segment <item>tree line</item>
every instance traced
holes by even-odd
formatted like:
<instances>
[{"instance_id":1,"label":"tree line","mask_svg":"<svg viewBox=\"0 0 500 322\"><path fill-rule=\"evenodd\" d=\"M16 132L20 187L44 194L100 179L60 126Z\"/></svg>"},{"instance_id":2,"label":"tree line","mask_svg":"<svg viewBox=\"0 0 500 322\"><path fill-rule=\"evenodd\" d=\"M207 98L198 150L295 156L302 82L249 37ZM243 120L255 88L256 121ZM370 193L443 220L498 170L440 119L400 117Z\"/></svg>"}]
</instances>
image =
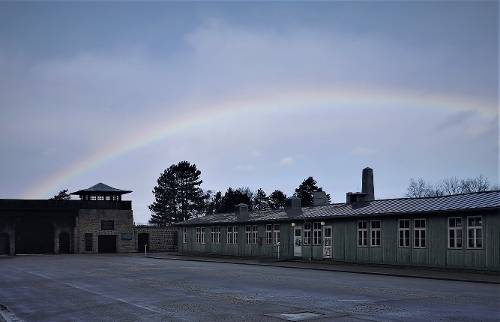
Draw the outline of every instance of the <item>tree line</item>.
<instances>
[{"instance_id":1,"label":"tree line","mask_svg":"<svg viewBox=\"0 0 500 322\"><path fill-rule=\"evenodd\" d=\"M233 212L236 205L242 203L248 205L250 211L255 210L272 210L284 208L287 197L285 193L280 190L275 190L268 195L261 187L255 192L247 187L234 188L230 186L225 192L219 191L215 192L211 190L204 191L201 187L202 181L201 172L195 165L187 161L183 161L172 165L161 173L153 190L154 201L149 207L151 214L150 224L164 226L198 216ZM313 191L323 191L322 187L318 187L313 177L307 177L295 190L294 195L301 198L303 207L313 206ZM330 195L327 193L327 200L330 201Z\"/></svg>"},{"instance_id":2,"label":"tree line","mask_svg":"<svg viewBox=\"0 0 500 322\"><path fill-rule=\"evenodd\" d=\"M442 179L435 184L425 181L423 178L411 179L406 193L406 197L436 197L464 193L481 192L491 190L497 190L500 188L496 185L492 185L487 178L482 175L476 177L466 178L450 177Z\"/></svg>"}]
</instances>

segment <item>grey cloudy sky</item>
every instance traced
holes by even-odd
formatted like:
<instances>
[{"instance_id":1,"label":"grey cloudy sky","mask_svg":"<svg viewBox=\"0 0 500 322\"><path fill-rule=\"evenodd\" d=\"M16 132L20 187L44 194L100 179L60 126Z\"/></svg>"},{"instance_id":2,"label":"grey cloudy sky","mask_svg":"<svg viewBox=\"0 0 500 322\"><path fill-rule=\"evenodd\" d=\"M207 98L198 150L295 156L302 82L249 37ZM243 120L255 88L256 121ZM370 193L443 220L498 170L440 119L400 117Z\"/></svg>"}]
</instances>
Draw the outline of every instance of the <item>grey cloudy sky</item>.
<instances>
[{"instance_id":1,"label":"grey cloudy sky","mask_svg":"<svg viewBox=\"0 0 500 322\"><path fill-rule=\"evenodd\" d=\"M208 3L62 3L0 2L0 198L44 198L64 188L75 190L101 182L131 191L136 221L147 222L152 189L160 172L174 162L190 160L202 171L204 189L225 190L229 186L263 187L268 193L278 188L289 194L306 177L311 175L338 201L343 201L346 191L359 190L361 169L366 166L374 167L376 192L378 198L403 196L410 177L422 177L432 181L448 176L487 176L494 183L499 181L498 84L498 2L470 2L434 2Z\"/></svg>"}]
</instances>

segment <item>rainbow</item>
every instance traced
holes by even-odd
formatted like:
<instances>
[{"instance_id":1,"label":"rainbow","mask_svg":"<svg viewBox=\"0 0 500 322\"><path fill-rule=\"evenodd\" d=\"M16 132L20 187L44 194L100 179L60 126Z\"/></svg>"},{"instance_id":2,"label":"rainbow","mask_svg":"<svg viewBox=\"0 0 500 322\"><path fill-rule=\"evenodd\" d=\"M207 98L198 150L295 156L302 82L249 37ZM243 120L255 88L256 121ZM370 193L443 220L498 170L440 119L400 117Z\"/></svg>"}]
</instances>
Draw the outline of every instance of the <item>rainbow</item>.
<instances>
[{"instance_id":1,"label":"rainbow","mask_svg":"<svg viewBox=\"0 0 500 322\"><path fill-rule=\"evenodd\" d=\"M258 98L249 96L236 99L229 99L211 104L192 104L182 107L189 112L174 118L166 117L162 122L133 133L119 142L111 145L103 146L84 158L52 174L25 192L25 198L43 198L58 190L69 181L91 170L99 167L109 161L136 149L149 145L182 132L211 122L231 119L247 112L272 113L314 108L379 108L383 107L444 109L457 112L462 111L473 111L488 117L497 117L498 107L494 104L457 97L446 96L414 91L370 89L321 88L317 87L312 89L288 90L277 90L272 93L260 94Z\"/></svg>"}]
</instances>

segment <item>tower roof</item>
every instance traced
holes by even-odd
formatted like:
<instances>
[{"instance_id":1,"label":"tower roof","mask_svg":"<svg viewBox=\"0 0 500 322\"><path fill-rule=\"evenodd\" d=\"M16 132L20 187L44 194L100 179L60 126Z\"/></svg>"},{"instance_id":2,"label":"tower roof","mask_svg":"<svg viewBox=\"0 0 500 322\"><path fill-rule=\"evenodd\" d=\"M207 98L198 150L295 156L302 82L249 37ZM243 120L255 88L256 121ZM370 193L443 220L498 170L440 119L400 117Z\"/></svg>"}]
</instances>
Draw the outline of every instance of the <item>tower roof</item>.
<instances>
[{"instance_id":1,"label":"tower roof","mask_svg":"<svg viewBox=\"0 0 500 322\"><path fill-rule=\"evenodd\" d=\"M99 183L95 185L86 189L84 189L74 192L71 193L71 195L79 195L95 193L110 194L115 195L119 194L120 195L125 194L133 192L129 190L123 190L112 187L102 183Z\"/></svg>"}]
</instances>

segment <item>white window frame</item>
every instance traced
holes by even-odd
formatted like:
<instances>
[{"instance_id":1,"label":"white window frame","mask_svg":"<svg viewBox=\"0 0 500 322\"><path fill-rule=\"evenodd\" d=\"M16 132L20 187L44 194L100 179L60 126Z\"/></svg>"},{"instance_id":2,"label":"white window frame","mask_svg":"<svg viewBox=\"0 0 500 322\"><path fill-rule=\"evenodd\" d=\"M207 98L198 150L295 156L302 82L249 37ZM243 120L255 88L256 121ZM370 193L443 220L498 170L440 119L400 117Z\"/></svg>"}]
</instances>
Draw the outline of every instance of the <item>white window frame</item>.
<instances>
[{"instance_id":1,"label":"white window frame","mask_svg":"<svg viewBox=\"0 0 500 322\"><path fill-rule=\"evenodd\" d=\"M275 245L279 244L280 240L280 225L278 224L274 224L273 227L273 244Z\"/></svg>"},{"instance_id":2,"label":"white window frame","mask_svg":"<svg viewBox=\"0 0 500 322\"><path fill-rule=\"evenodd\" d=\"M205 235L206 229L205 227L201 227L201 244L205 244Z\"/></svg>"},{"instance_id":3,"label":"white window frame","mask_svg":"<svg viewBox=\"0 0 500 322\"><path fill-rule=\"evenodd\" d=\"M401 248L409 248L411 245L411 238L410 229L411 223L410 219L399 219L398 222L398 247ZM402 221L403 222L407 223L407 227L401 227L401 226Z\"/></svg>"},{"instance_id":4,"label":"white window frame","mask_svg":"<svg viewBox=\"0 0 500 322\"><path fill-rule=\"evenodd\" d=\"M255 225L253 226L252 227L252 244L257 244L258 236L258 227L259 226Z\"/></svg>"},{"instance_id":5,"label":"white window frame","mask_svg":"<svg viewBox=\"0 0 500 322\"><path fill-rule=\"evenodd\" d=\"M271 245L273 242L273 225L271 224L266 224L266 244Z\"/></svg>"},{"instance_id":6,"label":"white window frame","mask_svg":"<svg viewBox=\"0 0 500 322\"><path fill-rule=\"evenodd\" d=\"M322 245L322 228L321 222L313 222L312 226L313 230L313 245Z\"/></svg>"},{"instance_id":7,"label":"white window frame","mask_svg":"<svg viewBox=\"0 0 500 322\"><path fill-rule=\"evenodd\" d=\"M216 226L211 228L211 242L214 244L219 244L220 242L220 237L221 235L220 230L220 226Z\"/></svg>"},{"instance_id":8,"label":"white window frame","mask_svg":"<svg viewBox=\"0 0 500 322\"><path fill-rule=\"evenodd\" d=\"M188 241L187 240L187 229L185 226L183 229L183 242L185 245Z\"/></svg>"},{"instance_id":9,"label":"white window frame","mask_svg":"<svg viewBox=\"0 0 500 322\"><path fill-rule=\"evenodd\" d=\"M308 222L306 223L304 223L303 234L303 245L310 245L312 242L312 223Z\"/></svg>"},{"instance_id":10,"label":"white window frame","mask_svg":"<svg viewBox=\"0 0 500 322\"><path fill-rule=\"evenodd\" d=\"M427 247L427 220L424 218L418 218L413 220L413 247L415 248L422 249ZM416 227L416 223L417 221L421 221L424 223L424 227Z\"/></svg>"},{"instance_id":11,"label":"white window frame","mask_svg":"<svg viewBox=\"0 0 500 322\"><path fill-rule=\"evenodd\" d=\"M483 220L482 216L468 216L467 219L467 249L482 249L483 247ZM474 219L475 218L479 218L480 224L478 225L470 225L470 219ZM470 244L471 239L473 242L473 244L471 247ZM478 233L479 231L480 233L480 237L477 237ZM471 231L473 235L472 238L470 236ZM478 247L478 241L480 241L480 245Z\"/></svg>"},{"instance_id":12,"label":"white window frame","mask_svg":"<svg viewBox=\"0 0 500 322\"><path fill-rule=\"evenodd\" d=\"M196 227L196 243L199 244L201 243L201 227Z\"/></svg>"},{"instance_id":13,"label":"white window frame","mask_svg":"<svg viewBox=\"0 0 500 322\"><path fill-rule=\"evenodd\" d=\"M252 239L251 241L252 233L252 226L247 226L249 225L245 226L246 243L248 244L252 244Z\"/></svg>"},{"instance_id":14,"label":"white window frame","mask_svg":"<svg viewBox=\"0 0 500 322\"><path fill-rule=\"evenodd\" d=\"M357 222L357 246L360 247L368 247L368 221L366 220L361 220ZM360 226L360 224L363 224L363 227Z\"/></svg>"},{"instance_id":15,"label":"white window frame","mask_svg":"<svg viewBox=\"0 0 500 322\"><path fill-rule=\"evenodd\" d=\"M370 246L373 247L380 247L381 245L381 220L371 220L370 223ZM378 223L378 227L373 227L374 222L375 223Z\"/></svg>"},{"instance_id":16,"label":"white window frame","mask_svg":"<svg viewBox=\"0 0 500 322\"><path fill-rule=\"evenodd\" d=\"M233 226L227 226L227 230L226 241L227 244L233 244L233 236L232 229L233 231Z\"/></svg>"},{"instance_id":17,"label":"white window frame","mask_svg":"<svg viewBox=\"0 0 500 322\"><path fill-rule=\"evenodd\" d=\"M463 225L463 218L461 217L448 217L448 248L451 249L463 249ZM458 242L460 242L460 246L458 246ZM459 221L459 225L458 226L457 221ZM452 242L453 240L453 244L452 246Z\"/></svg>"}]
</instances>

